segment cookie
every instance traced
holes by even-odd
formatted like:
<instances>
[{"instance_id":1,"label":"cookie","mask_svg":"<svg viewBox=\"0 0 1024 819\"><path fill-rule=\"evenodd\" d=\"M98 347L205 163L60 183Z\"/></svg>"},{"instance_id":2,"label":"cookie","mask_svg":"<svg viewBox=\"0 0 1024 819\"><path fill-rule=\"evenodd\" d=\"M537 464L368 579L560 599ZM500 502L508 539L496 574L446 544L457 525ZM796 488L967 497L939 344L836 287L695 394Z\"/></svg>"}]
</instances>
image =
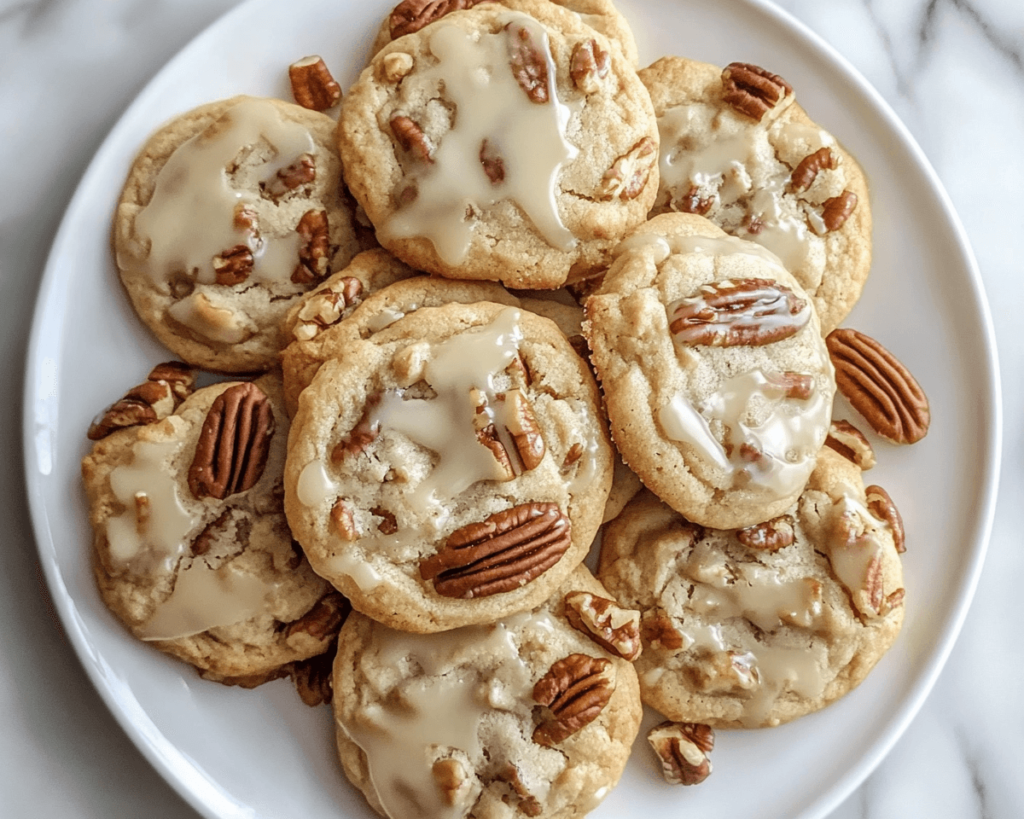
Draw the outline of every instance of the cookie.
<instances>
[{"instance_id":1,"label":"cookie","mask_svg":"<svg viewBox=\"0 0 1024 819\"><path fill-rule=\"evenodd\" d=\"M257 372L276 366L279 349L279 325L292 302L349 262L361 246L353 220L354 206L341 186L341 164L334 145L334 121L328 116L279 100L237 97L202 106L173 120L150 137L130 171L116 211L113 239L119 273L136 312L163 344L191 365L222 372Z\"/></svg>"},{"instance_id":2,"label":"cookie","mask_svg":"<svg viewBox=\"0 0 1024 819\"><path fill-rule=\"evenodd\" d=\"M95 574L102 600L134 636L196 667L208 679L251 686L290 672L291 665L329 650L348 603L312 570L293 542L283 510L282 476L288 432L278 377L267 375L255 382L226 382L199 389L161 421L114 430L97 441L81 465L94 535Z\"/></svg>"},{"instance_id":3,"label":"cookie","mask_svg":"<svg viewBox=\"0 0 1024 819\"><path fill-rule=\"evenodd\" d=\"M587 300L584 327L600 378L614 442L628 465L662 499L694 523L717 528L740 528L772 518L793 504L802 490L828 433L836 381L810 299L775 257L759 245L729 236L701 216L675 213L657 216L626 240L599 290Z\"/></svg>"},{"instance_id":4,"label":"cookie","mask_svg":"<svg viewBox=\"0 0 1024 819\"><path fill-rule=\"evenodd\" d=\"M354 608L395 628L424 633L489 621L538 605L582 561L600 524L612 473L611 451L599 413L597 390L589 370L553 324L531 314L498 304L480 303L419 309L364 340L352 339L336 357L323 363L310 385L301 393L291 433L285 475L286 510L291 528L316 570L350 598Z\"/></svg>"},{"instance_id":5,"label":"cookie","mask_svg":"<svg viewBox=\"0 0 1024 819\"><path fill-rule=\"evenodd\" d=\"M447 15L443 20L391 43L375 56L343 101L337 136L347 184L376 229L379 242L412 267L451 278L499 281L510 287L551 289L600 266L625 231L644 220L657 192L657 128L649 96L621 52L570 12L546 1L520 0L519 12L491 4Z\"/></svg>"},{"instance_id":6,"label":"cookie","mask_svg":"<svg viewBox=\"0 0 1024 819\"><path fill-rule=\"evenodd\" d=\"M904 589L897 543L902 541L902 526L886 493L874 486L865 491L859 468L830 449L825 449L803 495L785 514L762 525L740 530L716 530L697 527L644 491L605 529L598 576L621 605L641 611L642 652L636 663L644 701L673 720L723 727L762 727L776 725L823 708L856 687L891 646L902 626Z\"/></svg>"},{"instance_id":7,"label":"cookie","mask_svg":"<svg viewBox=\"0 0 1024 819\"><path fill-rule=\"evenodd\" d=\"M453 2L431 3L424 0L403 0L392 11L388 18L383 22L371 48L372 54L376 54L393 40L418 31L428 24L443 18L450 12L475 7L481 0L457 0ZM628 61L634 66L638 65L638 54L636 42L626 19L609 0L562 0L554 3L579 16L583 23L599 32L620 48ZM522 9L518 0L501 0L500 5L513 10L522 10L528 13L537 3L531 2Z\"/></svg>"},{"instance_id":8,"label":"cookie","mask_svg":"<svg viewBox=\"0 0 1024 819\"><path fill-rule=\"evenodd\" d=\"M676 57L665 57L640 72L656 109L661 137L660 188L653 214L677 210L702 214L732 235L757 242L775 253L813 299L825 335L837 326L855 305L870 270L872 223L866 178L854 158L829 133L813 122L796 102L793 90L784 79L754 65L734 63L725 69Z\"/></svg>"},{"instance_id":9,"label":"cookie","mask_svg":"<svg viewBox=\"0 0 1024 819\"><path fill-rule=\"evenodd\" d=\"M591 639L584 623L574 628L567 618L592 611L595 599L615 609L635 630L636 612L624 613L612 604L602 586L580 567L543 606L489 624L473 626L442 634L416 635L395 631L355 613L343 628L334 676L334 708L338 751L345 773L376 811L385 816L513 816L578 817L596 807L618 781L639 728L641 713L636 674L630 663Z\"/></svg>"}]
</instances>

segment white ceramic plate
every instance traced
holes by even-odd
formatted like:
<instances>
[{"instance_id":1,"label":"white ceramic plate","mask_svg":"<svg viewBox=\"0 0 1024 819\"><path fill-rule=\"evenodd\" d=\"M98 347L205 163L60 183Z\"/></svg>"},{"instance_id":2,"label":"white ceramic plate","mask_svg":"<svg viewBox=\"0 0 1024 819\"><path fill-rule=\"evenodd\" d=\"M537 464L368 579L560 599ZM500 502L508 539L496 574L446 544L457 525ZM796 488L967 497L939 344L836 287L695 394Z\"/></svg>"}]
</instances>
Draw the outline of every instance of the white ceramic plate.
<instances>
[{"instance_id":1,"label":"white ceramic plate","mask_svg":"<svg viewBox=\"0 0 1024 819\"><path fill-rule=\"evenodd\" d=\"M723 65L736 59L764 65L790 80L805 108L859 157L870 179L875 220L875 264L862 301L846 323L881 339L916 373L930 397L934 418L929 437L914 447L899 449L882 444L870 480L887 488L901 508L909 535L906 565L907 618L900 640L861 687L826 711L770 731L719 732L712 777L697 789L665 786L641 737L621 785L593 815L619 818L676 815L754 819L808 819L828 814L877 764L911 719L934 682L961 625L981 567L995 498L999 445L998 382L992 332L979 277L961 227L925 158L881 99L845 62L812 34L773 7L754 0L627 0L645 63L663 54L680 54ZM141 751L199 812L209 817L322 818L372 816L361 797L347 785L335 761L329 710L304 707L285 680L248 692L201 681L190 669L131 639L103 607L93 586L90 564L91 539L78 469L90 417L168 356L134 317L118 283L109 245L111 215L130 161L147 136L163 120L201 103L242 92L287 97L286 65L304 55L319 52L344 85L353 80L391 0L250 0L213 25L167 65L132 105L97 154L68 209L53 248L39 298L29 356L24 433L30 500L42 563L64 625L97 689Z\"/></svg>"}]
</instances>

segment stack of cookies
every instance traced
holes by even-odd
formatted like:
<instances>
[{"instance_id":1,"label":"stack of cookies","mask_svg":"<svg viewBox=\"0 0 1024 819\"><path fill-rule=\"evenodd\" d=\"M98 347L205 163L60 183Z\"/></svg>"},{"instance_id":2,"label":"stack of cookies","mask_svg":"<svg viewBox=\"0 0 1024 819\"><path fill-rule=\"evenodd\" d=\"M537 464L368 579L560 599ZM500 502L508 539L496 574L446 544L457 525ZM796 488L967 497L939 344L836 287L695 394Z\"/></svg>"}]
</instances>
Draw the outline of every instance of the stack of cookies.
<instances>
[{"instance_id":1,"label":"stack of cookies","mask_svg":"<svg viewBox=\"0 0 1024 819\"><path fill-rule=\"evenodd\" d=\"M888 493L861 478L875 460L868 437L832 411L837 386L877 435L911 444L928 431L928 403L914 379L878 341L839 326L858 298L869 270L871 221L865 177L851 156L797 106L789 83L760 67L736 62L723 69L669 56L638 72L633 34L610 0L403 1L380 27L368 65L345 94L318 56L289 67L296 104L245 96L212 103L181 116L153 135L132 167L115 217L114 242L120 277L138 315L182 362L161 364L96 419L83 465L102 599L133 634L220 682L248 686L291 675L307 704L333 701L340 764L374 809L386 817L583 816L619 781L647 703L666 717L648 738L669 783L696 784L708 775L715 727L771 727L828 705L858 684L896 639L903 618L902 521Z\"/></svg>"}]
</instances>

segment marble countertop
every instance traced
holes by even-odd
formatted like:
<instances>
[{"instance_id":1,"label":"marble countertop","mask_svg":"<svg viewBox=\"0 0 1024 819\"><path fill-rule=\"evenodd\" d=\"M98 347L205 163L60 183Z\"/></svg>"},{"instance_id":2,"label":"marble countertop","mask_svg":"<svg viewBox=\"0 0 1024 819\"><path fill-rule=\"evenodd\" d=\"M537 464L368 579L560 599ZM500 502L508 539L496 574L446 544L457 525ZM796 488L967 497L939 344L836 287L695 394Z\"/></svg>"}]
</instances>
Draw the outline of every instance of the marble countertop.
<instances>
[{"instance_id":1,"label":"marble countertop","mask_svg":"<svg viewBox=\"0 0 1024 819\"><path fill-rule=\"evenodd\" d=\"M168 58L237 0L0 0L0 367L0 439L5 460L0 472L0 516L4 559L0 583L0 815L11 818L140 816L194 819L197 815L155 772L124 735L91 686L57 620L39 567L25 498L20 435L24 365L32 309L46 255L66 205L92 155L128 103ZM778 4L831 43L874 85L907 125L938 172L971 238L992 308L1002 372L1005 427L1002 483L988 558L972 608L947 665L922 710L876 772L834 812L833 818L1016 819L1024 814L1024 705L1016 675L1024 665L1009 649L1020 641L1015 613L1024 561L1013 503L1023 491L1024 334L1015 329L1024 298L1012 234L1024 228L1020 198L1024 183L1024 3L1006 0L779 0Z\"/></svg>"}]
</instances>

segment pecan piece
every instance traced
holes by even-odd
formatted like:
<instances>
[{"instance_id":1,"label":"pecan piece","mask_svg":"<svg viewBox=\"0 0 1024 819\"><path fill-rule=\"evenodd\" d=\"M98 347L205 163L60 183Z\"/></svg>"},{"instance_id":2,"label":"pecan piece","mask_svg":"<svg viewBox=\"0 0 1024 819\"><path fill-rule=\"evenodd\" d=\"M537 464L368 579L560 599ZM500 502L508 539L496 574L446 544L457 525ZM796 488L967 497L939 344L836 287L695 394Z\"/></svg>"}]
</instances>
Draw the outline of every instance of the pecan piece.
<instances>
[{"instance_id":1,"label":"pecan piece","mask_svg":"<svg viewBox=\"0 0 1024 819\"><path fill-rule=\"evenodd\" d=\"M826 337L826 345L836 372L837 387L857 412L863 416L876 433L896 443L913 443L924 437L930 424L930 411L927 398L920 386L903 364L878 341L856 330L841 328L835 330Z\"/></svg>"},{"instance_id":2,"label":"pecan piece","mask_svg":"<svg viewBox=\"0 0 1024 819\"><path fill-rule=\"evenodd\" d=\"M658 146L651 137L644 137L624 155L618 158L605 173L597 192L598 198L606 202L616 198L626 201L634 199L642 192L649 178L651 171L658 159Z\"/></svg>"},{"instance_id":3,"label":"pecan piece","mask_svg":"<svg viewBox=\"0 0 1024 819\"><path fill-rule=\"evenodd\" d=\"M355 305L361 300L363 285L359 279L345 276L335 281L329 286L310 294L303 302L297 314L297 320L293 333L296 339L302 341L312 339L323 329L340 321L346 309Z\"/></svg>"},{"instance_id":4,"label":"pecan piece","mask_svg":"<svg viewBox=\"0 0 1024 819\"><path fill-rule=\"evenodd\" d=\"M870 442L855 426L844 420L833 420L825 443L829 447L858 466L862 470L868 470L876 464L876 457Z\"/></svg>"},{"instance_id":5,"label":"pecan piece","mask_svg":"<svg viewBox=\"0 0 1024 819\"><path fill-rule=\"evenodd\" d=\"M541 463L546 452L546 446L529 399L518 389L512 389L506 395L506 406L508 410L506 427L511 435L525 472L534 469Z\"/></svg>"},{"instance_id":6,"label":"pecan piece","mask_svg":"<svg viewBox=\"0 0 1024 819\"><path fill-rule=\"evenodd\" d=\"M615 601L586 592L575 591L567 594L564 599L566 618L572 626L590 638L611 653L629 661L635 660L641 654L640 625L640 611L622 608Z\"/></svg>"},{"instance_id":7,"label":"pecan piece","mask_svg":"<svg viewBox=\"0 0 1024 819\"><path fill-rule=\"evenodd\" d=\"M216 283L220 285L232 286L244 282L252 272L254 265L254 257L249 247L245 245L237 245L212 258L212 264L216 278Z\"/></svg>"},{"instance_id":8,"label":"pecan piece","mask_svg":"<svg viewBox=\"0 0 1024 819\"><path fill-rule=\"evenodd\" d=\"M311 707L331 703L333 696L333 667L337 646L335 641L328 651L308 659L292 663L289 672L299 696L303 703Z\"/></svg>"},{"instance_id":9,"label":"pecan piece","mask_svg":"<svg viewBox=\"0 0 1024 819\"><path fill-rule=\"evenodd\" d=\"M643 641L651 647L674 651L684 648L684 637L676 628L670 617L662 610L648 610L642 614L640 628Z\"/></svg>"},{"instance_id":10,"label":"pecan piece","mask_svg":"<svg viewBox=\"0 0 1024 819\"><path fill-rule=\"evenodd\" d=\"M783 373L773 373L766 376L766 381L782 390L785 399L806 400L811 396L814 385L813 376L794 372L787 372Z\"/></svg>"},{"instance_id":11,"label":"pecan piece","mask_svg":"<svg viewBox=\"0 0 1024 819\"><path fill-rule=\"evenodd\" d=\"M706 215L710 210L714 203L714 197L699 197L699 189L697 186L691 186L685 195L675 202L674 208L678 211L700 215ZM756 234L759 230L753 230L748 224L748 230L752 233Z\"/></svg>"},{"instance_id":12,"label":"pecan piece","mask_svg":"<svg viewBox=\"0 0 1024 819\"><path fill-rule=\"evenodd\" d=\"M330 249L329 225L326 210L310 210L304 213L296 227L296 230L302 241L299 251L299 262L291 276L292 282L298 284L310 284L322 278L328 272Z\"/></svg>"},{"instance_id":13,"label":"pecan piece","mask_svg":"<svg viewBox=\"0 0 1024 819\"><path fill-rule=\"evenodd\" d=\"M721 281L702 286L698 294L681 300L671 306L670 329L677 343L685 345L736 346L760 346L786 339L795 334L807 324L811 314L808 303L787 288L770 279L743 279L732 281Z\"/></svg>"},{"instance_id":14,"label":"pecan piece","mask_svg":"<svg viewBox=\"0 0 1024 819\"><path fill-rule=\"evenodd\" d=\"M289 65L289 76L294 99L302 107L317 111L325 111L338 103L342 93L341 86L334 78L322 58L316 55L311 55Z\"/></svg>"},{"instance_id":15,"label":"pecan piece","mask_svg":"<svg viewBox=\"0 0 1024 819\"><path fill-rule=\"evenodd\" d=\"M763 117L788 95L792 94L793 89L784 79L756 65L734 62L725 67L722 73L723 95L724 101L738 111L760 122Z\"/></svg>"},{"instance_id":16,"label":"pecan piece","mask_svg":"<svg viewBox=\"0 0 1024 819\"><path fill-rule=\"evenodd\" d=\"M90 440L99 440L122 428L153 423L167 417L190 392L194 383L194 375L188 365L179 365L175 362L158 365L150 374L147 381L134 387L108 408L91 423L87 436ZM179 381L176 373L172 373L171 367L181 366L181 377L185 381ZM159 377L166 374L175 380Z\"/></svg>"},{"instance_id":17,"label":"pecan piece","mask_svg":"<svg viewBox=\"0 0 1024 819\"><path fill-rule=\"evenodd\" d=\"M359 537L351 507L344 499L338 498L335 502L330 512L330 519L336 533L344 540L351 542L356 540Z\"/></svg>"},{"instance_id":18,"label":"pecan piece","mask_svg":"<svg viewBox=\"0 0 1024 819\"><path fill-rule=\"evenodd\" d=\"M819 172L823 170L835 170L838 166L838 161L836 156L829 147L825 146L805 157L796 167L791 174L790 187L795 192L802 192L807 190L814 182Z\"/></svg>"},{"instance_id":19,"label":"pecan piece","mask_svg":"<svg viewBox=\"0 0 1024 819\"><path fill-rule=\"evenodd\" d=\"M555 662L544 676L533 687L533 700L550 709L551 715L540 722L533 733L533 742L550 747L560 743L577 732L598 717L610 699L614 690L614 668L609 660L582 654L572 654Z\"/></svg>"},{"instance_id":20,"label":"pecan piece","mask_svg":"<svg viewBox=\"0 0 1024 819\"><path fill-rule=\"evenodd\" d=\"M431 164L433 163L433 148L420 126L409 117L402 115L394 115L391 119L389 124L396 139L403 150L411 155L416 159Z\"/></svg>"},{"instance_id":21,"label":"pecan piece","mask_svg":"<svg viewBox=\"0 0 1024 819\"><path fill-rule=\"evenodd\" d=\"M510 22L506 27L508 38L508 48L511 70L517 82L532 103L545 104L549 101L548 79L548 64L545 53L534 44L531 31L524 26Z\"/></svg>"},{"instance_id":22,"label":"pecan piece","mask_svg":"<svg viewBox=\"0 0 1024 819\"><path fill-rule=\"evenodd\" d=\"M167 383L178 404L192 394L195 388L196 376L195 370L189 365L182 362L170 361L156 365L147 377L147 381Z\"/></svg>"},{"instance_id":23,"label":"pecan piece","mask_svg":"<svg viewBox=\"0 0 1024 819\"><path fill-rule=\"evenodd\" d=\"M736 531L736 536L740 543L750 549L769 552L775 552L792 544L796 538L792 519L788 516L780 516L780 517Z\"/></svg>"},{"instance_id":24,"label":"pecan piece","mask_svg":"<svg viewBox=\"0 0 1024 819\"><path fill-rule=\"evenodd\" d=\"M482 0L404 0L393 9L389 18L389 31L392 40L405 35L418 31L428 24L440 18L453 11L471 8Z\"/></svg>"},{"instance_id":25,"label":"pecan piece","mask_svg":"<svg viewBox=\"0 0 1024 819\"><path fill-rule=\"evenodd\" d=\"M329 592L312 606L310 610L294 621L287 624L284 633L286 639L298 634L304 634L322 642L338 632L351 610L351 605L346 597L338 592Z\"/></svg>"},{"instance_id":26,"label":"pecan piece","mask_svg":"<svg viewBox=\"0 0 1024 819\"><path fill-rule=\"evenodd\" d=\"M273 412L268 398L255 384L248 382L229 387L215 399L208 412L199 436L193 460L188 472L188 486L196 499L211 497L222 500L230 495L247 490L254 486L263 473L275 424Z\"/></svg>"},{"instance_id":27,"label":"pecan piece","mask_svg":"<svg viewBox=\"0 0 1024 819\"><path fill-rule=\"evenodd\" d=\"M874 516L888 524L892 533L895 547L898 553L906 552L905 541L905 535L902 517L888 493L881 486L873 485L865 488L867 507Z\"/></svg>"},{"instance_id":28,"label":"pecan piece","mask_svg":"<svg viewBox=\"0 0 1024 819\"><path fill-rule=\"evenodd\" d=\"M586 94L594 93L600 89L601 81L608 75L611 65L609 52L601 47L594 39L589 39L576 45L573 50L570 62L570 75L576 88Z\"/></svg>"},{"instance_id":29,"label":"pecan piece","mask_svg":"<svg viewBox=\"0 0 1024 819\"><path fill-rule=\"evenodd\" d=\"M571 545L569 518L553 503L532 502L519 505L492 515L482 522L467 525L452 533L438 552L421 563L420 574L423 579L433 581L435 590L443 596L457 598L476 598L514 590L535 579L557 562Z\"/></svg>"},{"instance_id":30,"label":"pecan piece","mask_svg":"<svg viewBox=\"0 0 1024 819\"><path fill-rule=\"evenodd\" d=\"M504 160L491 143L486 139L482 142L479 154L480 161L485 173L492 184L497 185L503 182L505 178L505 169Z\"/></svg>"},{"instance_id":31,"label":"pecan piece","mask_svg":"<svg viewBox=\"0 0 1024 819\"><path fill-rule=\"evenodd\" d=\"M668 784L695 785L701 783L709 776L712 770L711 762L707 755L714 749L714 731L709 725L695 723L681 723L666 721L653 728L648 734L647 739L661 762L663 776Z\"/></svg>"},{"instance_id":32,"label":"pecan piece","mask_svg":"<svg viewBox=\"0 0 1024 819\"><path fill-rule=\"evenodd\" d=\"M828 199L823 203L821 216L826 233L839 230L853 212L858 202L857 194L845 189L839 196Z\"/></svg>"},{"instance_id":33,"label":"pecan piece","mask_svg":"<svg viewBox=\"0 0 1024 819\"><path fill-rule=\"evenodd\" d=\"M285 168L278 170L274 178L264 186L265 191L272 196L279 197L297 188L314 182L316 178L316 165L313 156L309 154L304 154L294 162Z\"/></svg>"}]
</instances>

